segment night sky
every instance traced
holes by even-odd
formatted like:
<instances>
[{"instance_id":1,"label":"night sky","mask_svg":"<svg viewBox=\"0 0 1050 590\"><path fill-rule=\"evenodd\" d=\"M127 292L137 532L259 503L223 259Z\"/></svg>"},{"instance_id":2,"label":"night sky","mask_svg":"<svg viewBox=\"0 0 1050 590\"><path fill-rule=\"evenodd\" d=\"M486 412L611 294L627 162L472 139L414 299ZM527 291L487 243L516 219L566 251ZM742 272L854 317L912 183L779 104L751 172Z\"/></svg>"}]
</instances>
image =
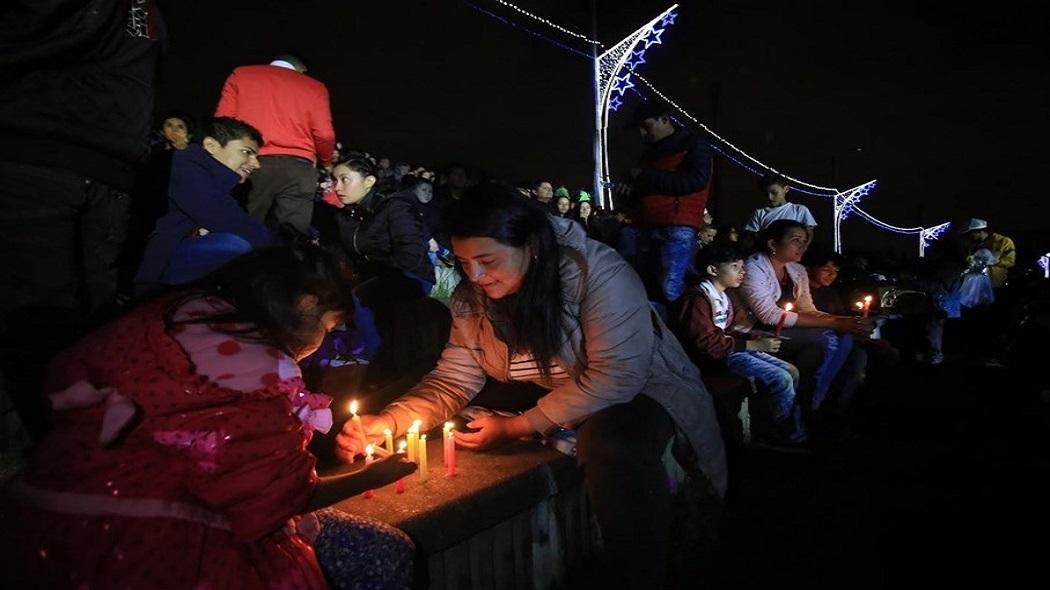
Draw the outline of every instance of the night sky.
<instances>
[{"instance_id":1,"label":"night sky","mask_svg":"<svg viewBox=\"0 0 1050 590\"><path fill-rule=\"evenodd\" d=\"M732 142L788 174L818 184L849 187L877 177L881 185L863 204L871 214L897 226L930 225L980 215L1011 236L1050 250L1049 223L1036 204L1046 189L1048 98L1045 69L1047 19L1035 2L994 2L967 9L950 3L739 2L682 1L677 22L649 52L639 72ZM174 107L205 116L213 110L226 74L237 65L268 62L274 54L289 51L304 56L313 75L330 88L336 130L343 144L430 166L453 160L469 162L507 180L542 177L575 187L588 186L591 173L592 95L589 61L481 14L464 1L181 0L161 2L168 28L168 45L157 93L158 114ZM719 221L743 223L752 209L765 205L752 177L723 159L717 165L713 209ZM598 0L598 39L611 44L668 7L671 2ZM587 0L519 0L518 5L582 33L591 33L590 4ZM914 252L917 238L893 236L852 218L843 224L845 246ZM635 133L622 132L623 109L609 132L616 176L626 175L641 148ZM586 47L491 0L475 0L474 4L574 47ZM795 196L818 217L818 240L830 240L830 200Z\"/></svg>"}]
</instances>

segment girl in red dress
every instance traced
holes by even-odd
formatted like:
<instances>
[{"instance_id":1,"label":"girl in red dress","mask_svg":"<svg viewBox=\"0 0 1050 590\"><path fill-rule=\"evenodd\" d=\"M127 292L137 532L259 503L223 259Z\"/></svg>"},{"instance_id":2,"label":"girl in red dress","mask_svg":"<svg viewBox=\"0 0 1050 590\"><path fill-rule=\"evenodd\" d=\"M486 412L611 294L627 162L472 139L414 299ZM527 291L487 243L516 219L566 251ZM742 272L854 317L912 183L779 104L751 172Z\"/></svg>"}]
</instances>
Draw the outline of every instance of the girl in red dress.
<instances>
[{"instance_id":1,"label":"girl in red dress","mask_svg":"<svg viewBox=\"0 0 1050 590\"><path fill-rule=\"evenodd\" d=\"M390 483L415 469L397 455L356 473L321 480L314 471L315 457L305 449L313 430L327 431L333 425L328 397L305 390L296 361L316 350L326 333L352 309L349 289L334 258L318 249L297 247L261 250L246 254L188 289L150 301L74 345L55 360L48 375L53 425L24 474L12 483L0 508L0 541L6 578L25 587L76 588L326 588L325 573L334 586L366 588L407 586L411 573L412 544L399 530L320 509L349 496ZM333 546L350 535L354 553L384 556L387 568L375 568L372 559L347 560L344 546L335 572L318 561L313 541Z\"/></svg>"}]
</instances>

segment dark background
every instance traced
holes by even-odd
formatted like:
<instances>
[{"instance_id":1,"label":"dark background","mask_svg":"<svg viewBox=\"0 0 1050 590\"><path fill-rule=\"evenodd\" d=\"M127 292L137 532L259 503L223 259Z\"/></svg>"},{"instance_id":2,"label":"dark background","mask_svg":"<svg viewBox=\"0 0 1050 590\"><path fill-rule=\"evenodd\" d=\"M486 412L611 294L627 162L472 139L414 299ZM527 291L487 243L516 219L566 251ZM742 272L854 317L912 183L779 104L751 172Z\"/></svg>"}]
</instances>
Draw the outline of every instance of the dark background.
<instances>
[{"instance_id":1,"label":"dark background","mask_svg":"<svg viewBox=\"0 0 1050 590\"><path fill-rule=\"evenodd\" d=\"M1035 2L1000 2L968 8L951 3L740 2L682 1L677 22L648 53L640 72L692 113L752 155L793 176L818 184L849 187L877 177L881 185L863 204L875 216L897 226L932 225L978 215L1029 247L1026 257L1050 248L1038 200L1044 190L1048 96L1045 77L1047 18ZM464 1L181 0L160 2L168 25L168 47L158 89L158 114L174 107L205 116L214 108L224 77L237 65L268 62L276 52L295 52L307 59L311 74L329 86L337 134L344 145L431 166L452 160L469 162L508 180L544 177L573 187L591 184L591 62L483 15ZM717 166L713 209L719 222L744 222L752 209L765 204L751 176L722 159ZM670 2L598 2L598 39L612 44L669 6ZM586 0L521 0L515 4L576 31L591 33L590 3ZM852 218L843 223L845 247L915 252L918 238L892 235ZM609 145L618 177L626 174L641 148L635 136L619 130L629 108L614 115ZM492 0L476 0L478 6L582 50L587 47ZM797 195L794 199L810 207L821 225L817 239L830 240L830 200Z\"/></svg>"}]
</instances>

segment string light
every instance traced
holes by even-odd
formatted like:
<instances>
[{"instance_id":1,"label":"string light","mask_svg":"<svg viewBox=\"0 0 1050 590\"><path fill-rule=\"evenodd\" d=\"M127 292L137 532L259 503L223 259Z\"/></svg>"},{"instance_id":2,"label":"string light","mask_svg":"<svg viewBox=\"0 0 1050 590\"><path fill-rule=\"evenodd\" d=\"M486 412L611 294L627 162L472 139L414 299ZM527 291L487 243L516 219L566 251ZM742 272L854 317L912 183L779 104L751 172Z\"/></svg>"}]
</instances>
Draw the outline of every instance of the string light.
<instances>
[{"instance_id":1,"label":"string light","mask_svg":"<svg viewBox=\"0 0 1050 590\"><path fill-rule=\"evenodd\" d=\"M534 14L504 0L496 0L498 3L510 8L524 15L559 31L597 46L602 46L602 44L596 40L591 39L586 36L563 27L549 20Z\"/></svg>"},{"instance_id":2,"label":"string light","mask_svg":"<svg viewBox=\"0 0 1050 590\"><path fill-rule=\"evenodd\" d=\"M595 70L597 82L600 114L595 118L601 122L598 138L600 142L600 168L596 173L596 189L602 188L600 200L611 202L607 141L608 111L616 111L624 105L622 96L629 90L644 97L636 88L632 75L642 82L646 87L721 144L712 143L711 148L738 166L757 176L767 173L777 174L790 182L793 190L811 196L833 198L835 203L836 250L841 249L841 237L838 233L838 224L855 211L859 216L880 229L904 235L919 235L921 257L930 242L938 238L952 224L944 223L931 228L894 226L876 218L859 207L858 202L874 188L876 180L846 191L809 183L784 173L756 159L703 123L635 70L645 62L644 52L653 45L662 44L662 35L667 26L674 24L677 17L675 5L609 49L598 58ZM590 55L505 19L471 3L465 2L480 12L579 56L591 59ZM532 13L504 0L495 0L501 4L561 32L604 48L603 44ZM625 68L629 71L626 75L620 76L620 71ZM635 52L636 47L643 43L642 47Z\"/></svg>"}]
</instances>

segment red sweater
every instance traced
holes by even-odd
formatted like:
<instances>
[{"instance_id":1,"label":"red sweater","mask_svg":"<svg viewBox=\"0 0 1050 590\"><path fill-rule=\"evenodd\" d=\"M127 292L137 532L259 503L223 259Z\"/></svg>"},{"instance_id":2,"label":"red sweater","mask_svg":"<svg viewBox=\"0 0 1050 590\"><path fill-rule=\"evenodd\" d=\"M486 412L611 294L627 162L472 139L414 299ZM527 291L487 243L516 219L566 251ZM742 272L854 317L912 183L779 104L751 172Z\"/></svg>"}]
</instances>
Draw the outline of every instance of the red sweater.
<instances>
[{"instance_id":1,"label":"red sweater","mask_svg":"<svg viewBox=\"0 0 1050 590\"><path fill-rule=\"evenodd\" d=\"M700 138L688 130L680 127L671 135L653 145L642 158L642 169L636 181L635 189L641 197L641 209L636 220L641 228L656 228L674 226L690 226L698 229L703 226L703 212L709 197L713 163L710 146Z\"/></svg>"},{"instance_id":2,"label":"red sweater","mask_svg":"<svg viewBox=\"0 0 1050 590\"><path fill-rule=\"evenodd\" d=\"M236 68L225 82L215 116L233 117L251 124L261 132L265 143L260 150L260 155L288 155L302 157L326 166L331 164L335 138L331 117L328 91L322 83L292 69L269 65L255 65Z\"/></svg>"}]
</instances>

